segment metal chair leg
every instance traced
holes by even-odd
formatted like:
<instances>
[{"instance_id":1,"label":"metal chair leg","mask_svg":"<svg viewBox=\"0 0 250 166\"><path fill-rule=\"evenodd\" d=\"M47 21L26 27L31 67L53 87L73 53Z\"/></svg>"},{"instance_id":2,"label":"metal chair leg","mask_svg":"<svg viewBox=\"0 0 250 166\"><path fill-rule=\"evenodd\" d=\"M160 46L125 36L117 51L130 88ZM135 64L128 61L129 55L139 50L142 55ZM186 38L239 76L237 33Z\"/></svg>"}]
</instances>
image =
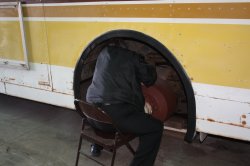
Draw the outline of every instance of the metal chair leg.
<instances>
[{"instance_id":1,"label":"metal chair leg","mask_svg":"<svg viewBox=\"0 0 250 166\"><path fill-rule=\"evenodd\" d=\"M115 159L116 155L117 144L118 136L119 135L118 132L115 134L115 138L113 148L113 153L111 162L111 166L115 165L114 164Z\"/></svg>"},{"instance_id":2,"label":"metal chair leg","mask_svg":"<svg viewBox=\"0 0 250 166\"><path fill-rule=\"evenodd\" d=\"M114 165L114 161L116 156L116 149L114 149L112 158L111 165L112 166Z\"/></svg>"},{"instance_id":3,"label":"metal chair leg","mask_svg":"<svg viewBox=\"0 0 250 166\"><path fill-rule=\"evenodd\" d=\"M82 127L80 137L78 146L77 155L76 159L75 166L78 166L79 157L82 143L82 132L83 132L86 119L84 117L82 120Z\"/></svg>"},{"instance_id":4,"label":"metal chair leg","mask_svg":"<svg viewBox=\"0 0 250 166\"><path fill-rule=\"evenodd\" d=\"M128 148L133 155L135 155L135 151L134 150L129 143L126 143L127 148Z\"/></svg>"},{"instance_id":5,"label":"metal chair leg","mask_svg":"<svg viewBox=\"0 0 250 166\"><path fill-rule=\"evenodd\" d=\"M76 159L75 166L78 166L79 157L81 148L82 140L82 134L80 137L78 148L77 155Z\"/></svg>"}]
</instances>

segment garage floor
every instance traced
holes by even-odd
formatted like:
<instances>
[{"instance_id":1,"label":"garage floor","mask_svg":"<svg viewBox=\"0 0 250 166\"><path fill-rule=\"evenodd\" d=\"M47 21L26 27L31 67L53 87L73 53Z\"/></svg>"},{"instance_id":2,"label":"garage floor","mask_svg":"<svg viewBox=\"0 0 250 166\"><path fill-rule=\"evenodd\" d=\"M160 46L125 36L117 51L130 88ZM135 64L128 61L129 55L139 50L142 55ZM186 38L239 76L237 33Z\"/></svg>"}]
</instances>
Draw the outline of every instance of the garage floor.
<instances>
[{"instance_id":1,"label":"garage floor","mask_svg":"<svg viewBox=\"0 0 250 166\"><path fill-rule=\"evenodd\" d=\"M71 110L17 98L0 94L0 166L70 166L74 165L80 129L81 120L77 113ZM217 137L209 136L202 145L197 138L191 145L183 141L184 134L174 133L169 131L165 131L160 149L155 166L204 166L250 166L250 143ZM130 153L127 149L122 147L118 151L115 165L119 166L128 165L133 156ZM111 155L109 152L103 151L102 155L96 159L102 162L106 165L109 165ZM82 155L79 165L92 166L99 165L94 162L83 156ZM83 142L83 146L85 153L89 152L90 143ZM133 146L137 146L137 140L132 142Z\"/></svg>"}]
</instances>

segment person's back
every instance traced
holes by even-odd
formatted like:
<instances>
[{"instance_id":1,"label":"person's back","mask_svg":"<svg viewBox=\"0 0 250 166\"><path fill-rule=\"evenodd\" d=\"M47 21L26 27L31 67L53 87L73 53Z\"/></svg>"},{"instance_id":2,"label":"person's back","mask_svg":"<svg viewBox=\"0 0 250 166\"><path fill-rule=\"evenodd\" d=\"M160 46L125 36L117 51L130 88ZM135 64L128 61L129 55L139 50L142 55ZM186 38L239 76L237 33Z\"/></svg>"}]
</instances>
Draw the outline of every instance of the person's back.
<instances>
[{"instance_id":1,"label":"person's back","mask_svg":"<svg viewBox=\"0 0 250 166\"><path fill-rule=\"evenodd\" d=\"M93 103L108 103L112 104L119 103L129 103L137 106L139 110L143 110L144 106L144 98L141 89L141 83L144 83L146 85L150 85L154 83L156 79L156 73L154 67L145 63L142 56L126 49L120 48L121 47L108 46L101 51L97 61L92 83L88 89L86 98L88 102Z\"/></svg>"}]
</instances>

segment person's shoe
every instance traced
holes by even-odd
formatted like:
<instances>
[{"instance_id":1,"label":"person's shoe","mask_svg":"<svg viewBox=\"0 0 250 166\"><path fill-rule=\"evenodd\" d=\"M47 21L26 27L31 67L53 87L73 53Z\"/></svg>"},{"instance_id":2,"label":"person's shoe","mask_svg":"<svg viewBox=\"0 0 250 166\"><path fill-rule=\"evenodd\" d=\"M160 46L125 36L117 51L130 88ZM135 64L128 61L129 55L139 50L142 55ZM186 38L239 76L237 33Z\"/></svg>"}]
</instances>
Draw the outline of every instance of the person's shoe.
<instances>
[{"instance_id":1,"label":"person's shoe","mask_svg":"<svg viewBox=\"0 0 250 166\"><path fill-rule=\"evenodd\" d=\"M101 151L103 148L103 147L97 144L91 144L91 150L90 148L91 154L92 156L96 157L100 156L101 152Z\"/></svg>"}]
</instances>

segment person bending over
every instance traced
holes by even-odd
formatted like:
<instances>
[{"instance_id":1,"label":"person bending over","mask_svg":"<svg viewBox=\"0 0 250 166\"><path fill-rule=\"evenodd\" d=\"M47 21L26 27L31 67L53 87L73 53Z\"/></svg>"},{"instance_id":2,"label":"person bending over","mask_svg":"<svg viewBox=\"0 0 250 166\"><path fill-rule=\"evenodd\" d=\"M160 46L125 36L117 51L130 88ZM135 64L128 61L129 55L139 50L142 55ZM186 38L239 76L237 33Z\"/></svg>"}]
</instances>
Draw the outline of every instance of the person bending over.
<instances>
[{"instance_id":1,"label":"person bending over","mask_svg":"<svg viewBox=\"0 0 250 166\"><path fill-rule=\"evenodd\" d=\"M153 165L159 149L163 130L163 123L144 112L145 99L142 92L141 85L149 86L154 84L157 78L157 75L155 66L146 63L143 56L129 50L115 46L107 46L102 49L98 57L94 73L92 82L87 91L86 100L90 103L94 104L100 107L108 114L119 129L123 132L127 132L132 133L139 137L139 144L134 157L130 165L133 166L151 166ZM99 145L92 145L92 152L101 148Z\"/></svg>"}]
</instances>

